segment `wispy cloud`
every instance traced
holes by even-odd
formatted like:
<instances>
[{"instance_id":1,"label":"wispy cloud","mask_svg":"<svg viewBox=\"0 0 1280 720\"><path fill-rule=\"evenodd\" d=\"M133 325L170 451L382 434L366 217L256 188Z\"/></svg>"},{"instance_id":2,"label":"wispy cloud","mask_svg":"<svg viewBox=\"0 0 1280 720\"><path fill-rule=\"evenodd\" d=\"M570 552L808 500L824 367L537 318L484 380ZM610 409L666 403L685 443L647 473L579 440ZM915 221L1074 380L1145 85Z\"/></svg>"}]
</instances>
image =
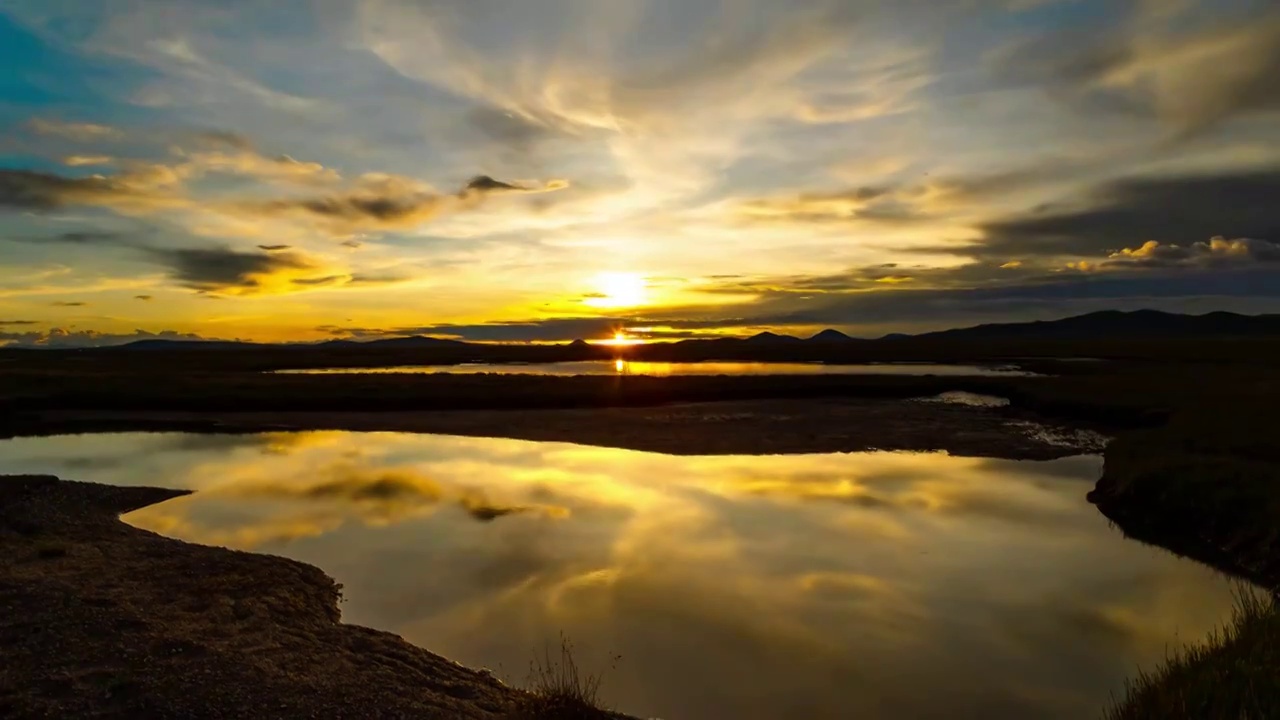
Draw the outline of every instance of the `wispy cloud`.
<instances>
[{"instance_id":1,"label":"wispy cloud","mask_svg":"<svg viewBox=\"0 0 1280 720\"><path fill-rule=\"evenodd\" d=\"M87 122L68 122L55 119L43 118L34 118L28 122L27 127L33 132L40 135L55 136L69 140L84 143L107 140L121 140L125 135L121 130L105 125Z\"/></svg>"},{"instance_id":2,"label":"wispy cloud","mask_svg":"<svg viewBox=\"0 0 1280 720\"><path fill-rule=\"evenodd\" d=\"M0 168L1 239L17 267L65 266L126 291L85 297L104 318L173 316L184 329L203 319L239 317L248 333L313 337L318 324L391 331L421 327L478 339L571 339L619 321L676 337L731 328L903 322L1020 311L1011 296L1060 307L1150 302L1169 308L1216 302L1263 311L1276 307L1260 277L1269 272L1268 243L1280 240L1277 197L1280 18L1272 4L1241 1L1126 2L839 0L585 3L580 0L527 0L495 14L477 2L396 0L289 5L139 0L103 5L12 0L1 10L27 46L49 49L20 59ZM648 288L641 307L609 310L591 278L607 274L690 278L678 287ZM17 277L0 289L14 318L79 290ZM165 298L166 303L139 303L136 293ZM48 108L28 98L61 97Z\"/></svg>"}]
</instances>

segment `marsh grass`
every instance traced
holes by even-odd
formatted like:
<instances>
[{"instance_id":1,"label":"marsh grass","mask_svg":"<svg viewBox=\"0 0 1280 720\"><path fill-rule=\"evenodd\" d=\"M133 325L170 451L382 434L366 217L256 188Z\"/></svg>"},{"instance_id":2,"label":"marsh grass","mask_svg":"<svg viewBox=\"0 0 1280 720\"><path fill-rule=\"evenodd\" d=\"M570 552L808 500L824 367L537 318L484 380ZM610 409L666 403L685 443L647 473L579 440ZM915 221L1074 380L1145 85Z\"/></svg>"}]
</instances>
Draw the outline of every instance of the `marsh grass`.
<instances>
[{"instance_id":1,"label":"marsh grass","mask_svg":"<svg viewBox=\"0 0 1280 720\"><path fill-rule=\"evenodd\" d=\"M1280 717L1280 618L1280 603L1275 596L1240 583L1235 590L1235 605L1231 620L1201 643L1173 652L1165 662L1153 671L1143 671L1127 683L1125 697L1113 703L1103 714L1103 720L1265 720Z\"/></svg>"},{"instance_id":2,"label":"marsh grass","mask_svg":"<svg viewBox=\"0 0 1280 720\"><path fill-rule=\"evenodd\" d=\"M602 708L599 694L603 678L602 674L583 670L575 659L573 643L562 633L558 652L547 646L530 661L526 693L512 703L506 715L507 720L597 720L613 718L614 714Z\"/></svg>"}]
</instances>

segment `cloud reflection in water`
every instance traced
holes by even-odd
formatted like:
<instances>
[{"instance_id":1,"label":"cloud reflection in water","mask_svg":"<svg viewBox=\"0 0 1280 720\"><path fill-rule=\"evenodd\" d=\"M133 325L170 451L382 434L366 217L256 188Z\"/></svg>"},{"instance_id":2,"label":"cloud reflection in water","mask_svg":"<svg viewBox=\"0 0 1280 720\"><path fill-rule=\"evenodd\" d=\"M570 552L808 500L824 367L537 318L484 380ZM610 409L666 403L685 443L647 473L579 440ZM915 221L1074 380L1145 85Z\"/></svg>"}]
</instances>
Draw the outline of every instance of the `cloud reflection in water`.
<instances>
[{"instance_id":1,"label":"cloud reflection in water","mask_svg":"<svg viewBox=\"0 0 1280 720\"><path fill-rule=\"evenodd\" d=\"M1122 538L1082 499L1099 469L1096 457L1029 463L920 454L678 457L561 444L398 434L304 433L230 437L131 434L14 440L0 443L0 457L13 472L42 471L104 482L184 486L201 492L129 514L130 523L185 539L282 554L321 566L347 586L346 620L388 629L463 663L496 668L518 682L532 652L562 631L575 639L588 666L604 665L609 652L623 657L605 683L609 701L631 712L672 718L883 717L1077 717L1093 714L1138 664L1151 665L1174 643L1198 639L1226 615L1231 588L1209 570Z\"/></svg>"}]
</instances>

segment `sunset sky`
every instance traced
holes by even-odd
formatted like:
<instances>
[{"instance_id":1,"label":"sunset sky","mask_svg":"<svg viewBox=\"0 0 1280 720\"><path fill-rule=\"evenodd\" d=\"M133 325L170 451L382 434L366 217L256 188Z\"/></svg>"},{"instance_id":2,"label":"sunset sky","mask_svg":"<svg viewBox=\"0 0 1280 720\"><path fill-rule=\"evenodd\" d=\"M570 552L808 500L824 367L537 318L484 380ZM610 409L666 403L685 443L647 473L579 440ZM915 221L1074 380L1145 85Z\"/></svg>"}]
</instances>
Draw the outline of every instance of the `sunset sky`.
<instances>
[{"instance_id":1,"label":"sunset sky","mask_svg":"<svg viewBox=\"0 0 1280 720\"><path fill-rule=\"evenodd\" d=\"M774 331L804 335L829 326L864 337L988 322L1052 318L1101 309L1280 312L1280 4L1268 0L33 0L2 0L0 24L0 345L111 344L156 334L273 341L430 334L475 340L548 341L606 337L616 328L657 339Z\"/></svg>"}]
</instances>

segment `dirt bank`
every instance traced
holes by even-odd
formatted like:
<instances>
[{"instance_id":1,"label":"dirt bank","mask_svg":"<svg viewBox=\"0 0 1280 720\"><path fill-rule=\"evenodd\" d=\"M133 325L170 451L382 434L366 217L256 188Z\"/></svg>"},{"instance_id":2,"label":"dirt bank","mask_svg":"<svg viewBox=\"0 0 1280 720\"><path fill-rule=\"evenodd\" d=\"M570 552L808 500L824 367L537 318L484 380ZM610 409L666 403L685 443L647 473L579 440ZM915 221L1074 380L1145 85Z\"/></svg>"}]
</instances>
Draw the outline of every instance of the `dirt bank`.
<instances>
[{"instance_id":1,"label":"dirt bank","mask_svg":"<svg viewBox=\"0 0 1280 720\"><path fill-rule=\"evenodd\" d=\"M349 411L215 412L134 411L46 411L28 416L22 424L8 427L8 436L140 430L238 433L243 432L325 430L417 432L564 442L685 455L821 453L878 450L947 451L955 455L1043 460L1100 450L1098 436L1072 430L1028 412L1009 408L986 408L904 400L832 399L824 400L771 400L673 405L657 407L550 410L493 410L353 412Z\"/></svg>"},{"instance_id":2,"label":"dirt bank","mask_svg":"<svg viewBox=\"0 0 1280 720\"><path fill-rule=\"evenodd\" d=\"M501 718L520 693L485 675L404 642L399 636L339 622L340 587L317 568L282 558L189 544L134 528L117 519L119 514L186 493L174 490L112 487L40 476L0 477L0 716L8 718L405 718L473 719Z\"/></svg>"}]
</instances>

